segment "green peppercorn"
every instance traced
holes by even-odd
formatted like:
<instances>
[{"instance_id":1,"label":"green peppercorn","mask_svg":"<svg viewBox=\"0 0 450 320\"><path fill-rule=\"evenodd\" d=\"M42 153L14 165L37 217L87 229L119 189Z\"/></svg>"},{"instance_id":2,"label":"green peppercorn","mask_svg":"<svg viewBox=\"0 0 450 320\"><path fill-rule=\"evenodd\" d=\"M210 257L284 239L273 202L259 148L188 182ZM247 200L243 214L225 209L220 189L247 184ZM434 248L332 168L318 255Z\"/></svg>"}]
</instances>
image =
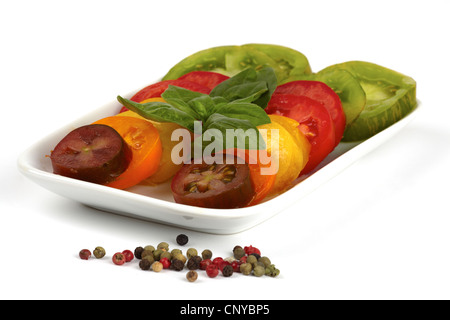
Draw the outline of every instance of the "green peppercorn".
<instances>
[{"instance_id":1,"label":"green peppercorn","mask_svg":"<svg viewBox=\"0 0 450 320\"><path fill-rule=\"evenodd\" d=\"M144 256L142 259L142 260L146 260L150 262L150 264L152 264L156 261L155 260L153 256L153 254L151 254Z\"/></svg>"},{"instance_id":2,"label":"green peppercorn","mask_svg":"<svg viewBox=\"0 0 450 320\"><path fill-rule=\"evenodd\" d=\"M180 260L183 264L183 265L185 264L187 260L186 256L182 255L184 254L178 253L180 254L176 254L172 256L172 260Z\"/></svg>"},{"instance_id":3,"label":"green peppercorn","mask_svg":"<svg viewBox=\"0 0 450 320\"><path fill-rule=\"evenodd\" d=\"M160 249L165 251L169 251L169 244L165 242L162 242L158 244L157 249Z\"/></svg>"},{"instance_id":4,"label":"green peppercorn","mask_svg":"<svg viewBox=\"0 0 450 320\"><path fill-rule=\"evenodd\" d=\"M254 267L258 261L256 257L254 255L250 255L247 257L247 261L246 262L251 264Z\"/></svg>"},{"instance_id":5,"label":"green peppercorn","mask_svg":"<svg viewBox=\"0 0 450 320\"><path fill-rule=\"evenodd\" d=\"M176 240L177 244L182 245L182 246L188 243L188 236L184 234L179 234L176 238Z\"/></svg>"},{"instance_id":6,"label":"green peppercorn","mask_svg":"<svg viewBox=\"0 0 450 320\"><path fill-rule=\"evenodd\" d=\"M189 259L194 256L197 256L198 254L197 250L194 248L190 248L188 249L186 254L188 259Z\"/></svg>"},{"instance_id":7,"label":"green peppercorn","mask_svg":"<svg viewBox=\"0 0 450 320\"><path fill-rule=\"evenodd\" d=\"M138 247L136 247L134 251L134 256L138 259L142 259L142 253L144 250L144 248L140 246Z\"/></svg>"},{"instance_id":8,"label":"green peppercorn","mask_svg":"<svg viewBox=\"0 0 450 320\"><path fill-rule=\"evenodd\" d=\"M173 256L179 253L180 254L182 254L182 250L180 249L174 248L176 249L174 249L171 251L172 255Z\"/></svg>"},{"instance_id":9,"label":"green peppercorn","mask_svg":"<svg viewBox=\"0 0 450 320\"><path fill-rule=\"evenodd\" d=\"M160 257L163 251L162 249L156 249L153 253L153 255L155 259L155 260L159 261L160 259Z\"/></svg>"},{"instance_id":10,"label":"green peppercorn","mask_svg":"<svg viewBox=\"0 0 450 320\"><path fill-rule=\"evenodd\" d=\"M186 277L189 282L193 282L197 280L198 276L197 272L193 270L189 270L191 271L187 272Z\"/></svg>"},{"instance_id":11,"label":"green peppercorn","mask_svg":"<svg viewBox=\"0 0 450 320\"><path fill-rule=\"evenodd\" d=\"M202 259L204 260L213 258L212 257L212 251L208 249L206 249L202 251Z\"/></svg>"},{"instance_id":12,"label":"green peppercorn","mask_svg":"<svg viewBox=\"0 0 450 320\"><path fill-rule=\"evenodd\" d=\"M152 253L155 249L154 246L150 245L148 245L144 247L144 250L150 250Z\"/></svg>"},{"instance_id":13,"label":"green peppercorn","mask_svg":"<svg viewBox=\"0 0 450 320\"><path fill-rule=\"evenodd\" d=\"M152 264L149 260L145 259L141 259L139 263L139 267L143 270L149 270Z\"/></svg>"},{"instance_id":14,"label":"green peppercorn","mask_svg":"<svg viewBox=\"0 0 450 320\"><path fill-rule=\"evenodd\" d=\"M265 274L268 276L275 277L279 275L280 271L280 270L276 268L274 264L271 264L271 265L265 268Z\"/></svg>"},{"instance_id":15,"label":"green peppercorn","mask_svg":"<svg viewBox=\"0 0 450 320\"><path fill-rule=\"evenodd\" d=\"M161 262L157 261L155 261L152 265L151 267L153 271L158 272L160 272L163 268L163 264Z\"/></svg>"},{"instance_id":16,"label":"green peppercorn","mask_svg":"<svg viewBox=\"0 0 450 320\"><path fill-rule=\"evenodd\" d=\"M230 277L233 273L234 271L232 266L231 265L227 265L223 267L222 272L223 276L226 277Z\"/></svg>"},{"instance_id":17,"label":"green peppercorn","mask_svg":"<svg viewBox=\"0 0 450 320\"><path fill-rule=\"evenodd\" d=\"M258 276L256 277L260 277L264 275L265 275L265 268L263 266L259 265L257 265L253 270L253 275Z\"/></svg>"},{"instance_id":18,"label":"green peppercorn","mask_svg":"<svg viewBox=\"0 0 450 320\"><path fill-rule=\"evenodd\" d=\"M245 275L249 275L252 271L252 269L253 269L251 264L249 263L244 263L240 265L240 269L241 273Z\"/></svg>"},{"instance_id":19,"label":"green peppercorn","mask_svg":"<svg viewBox=\"0 0 450 320\"><path fill-rule=\"evenodd\" d=\"M148 249L144 249L141 253L141 259L147 256L152 256L153 258L153 252L155 252Z\"/></svg>"},{"instance_id":20,"label":"green peppercorn","mask_svg":"<svg viewBox=\"0 0 450 320\"><path fill-rule=\"evenodd\" d=\"M106 253L104 248L99 246L98 246L94 249L93 253L96 258L99 259L104 257Z\"/></svg>"},{"instance_id":21,"label":"green peppercorn","mask_svg":"<svg viewBox=\"0 0 450 320\"><path fill-rule=\"evenodd\" d=\"M265 256L261 257L258 261L263 263L265 267L267 267L271 265L271 262L269 258Z\"/></svg>"},{"instance_id":22,"label":"green peppercorn","mask_svg":"<svg viewBox=\"0 0 450 320\"><path fill-rule=\"evenodd\" d=\"M244 255L245 257L245 252L243 248L239 246L236 246L233 251L233 253L234 257L238 260L242 258Z\"/></svg>"},{"instance_id":23,"label":"green peppercorn","mask_svg":"<svg viewBox=\"0 0 450 320\"><path fill-rule=\"evenodd\" d=\"M184 266L184 262L180 260L176 259L172 260L170 268L171 269L176 271L180 271L183 270Z\"/></svg>"}]
</instances>

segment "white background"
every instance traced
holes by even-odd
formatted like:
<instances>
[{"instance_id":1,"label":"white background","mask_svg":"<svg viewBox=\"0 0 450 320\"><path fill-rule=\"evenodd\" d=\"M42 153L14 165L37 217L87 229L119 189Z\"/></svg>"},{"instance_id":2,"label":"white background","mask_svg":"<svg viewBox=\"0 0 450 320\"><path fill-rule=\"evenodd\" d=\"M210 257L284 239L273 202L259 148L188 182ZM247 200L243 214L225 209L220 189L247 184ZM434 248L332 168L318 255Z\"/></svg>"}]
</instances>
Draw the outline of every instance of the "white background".
<instances>
[{"instance_id":1,"label":"white background","mask_svg":"<svg viewBox=\"0 0 450 320\"><path fill-rule=\"evenodd\" d=\"M2 143L0 174L0 299L348 299L450 299L450 208L449 204L450 156L449 48L448 41L450 5L448 1L221 1L18 1L1 1L0 37L2 48L0 52L1 131ZM295 48L307 56L314 72L335 63L356 59L374 62L407 74L417 80L417 94L424 110L402 132L305 198L261 225L235 235L211 235L161 225L94 210L49 192L24 177L17 169L17 158L28 146L74 119L165 74L171 66L189 54L212 46L250 42L273 43ZM228 256L235 245L255 245L281 269L279 278L234 276L209 279L202 273L196 283L188 283L183 274L169 271L158 274L139 270L136 261L121 267L112 264L110 259L113 252L166 241L175 248L175 236L183 232L190 236L190 246L200 249L209 248L217 255ZM109 255L103 260L82 261L77 256L79 249L104 246Z\"/></svg>"}]
</instances>

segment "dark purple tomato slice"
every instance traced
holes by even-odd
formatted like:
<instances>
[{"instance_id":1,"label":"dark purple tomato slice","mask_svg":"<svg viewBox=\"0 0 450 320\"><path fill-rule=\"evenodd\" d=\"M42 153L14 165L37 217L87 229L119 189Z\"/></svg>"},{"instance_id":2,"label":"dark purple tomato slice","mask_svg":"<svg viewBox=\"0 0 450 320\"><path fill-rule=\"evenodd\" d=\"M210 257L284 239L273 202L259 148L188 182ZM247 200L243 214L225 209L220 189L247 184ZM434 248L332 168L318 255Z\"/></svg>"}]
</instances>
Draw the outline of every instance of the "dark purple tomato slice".
<instances>
[{"instance_id":1,"label":"dark purple tomato slice","mask_svg":"<svg viewBox=\"0 0 450 320\"><path fill-rule=\"evenodd\" d=\"M188 205L209 208L227 209L244 207L251 201L255 194L250 177L250 171L248 165L238 160L237 156L225 155L220 163L212 162L210 158L203 159L202 163L197 164L193 162L184 165L177 173L172 180L171 187L175 202Z\"/></svg>"},{"instance_id":2,"label":"dark purple tomato slice","mask_svg":"<svg viewBox=\"0 0 450 320\"><path fill-rule=\"evenodd\" d=\"M64 176L90 182L101 184L105 184L111 182L124 172L128 165L130 158L130 151L125 141L116 130L109 126L100 124L92 124L77 128L69 133L59 142L51 153L50 157L54 173Z\"/></svg>"}]
</instances>

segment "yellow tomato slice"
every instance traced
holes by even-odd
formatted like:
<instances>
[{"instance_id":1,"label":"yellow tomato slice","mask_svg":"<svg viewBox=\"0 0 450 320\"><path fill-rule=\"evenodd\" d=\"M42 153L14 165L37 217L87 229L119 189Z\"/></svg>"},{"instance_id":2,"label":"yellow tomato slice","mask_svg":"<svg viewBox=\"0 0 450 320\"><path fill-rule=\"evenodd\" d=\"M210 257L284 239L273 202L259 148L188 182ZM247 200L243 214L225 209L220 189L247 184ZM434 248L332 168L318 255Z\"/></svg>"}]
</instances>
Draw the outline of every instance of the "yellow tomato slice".
<instances>
[{"instance_id":1,"label":"yellow tomato slice","mask_svg":"<svg viewBox=\"0 0 450 320\"><path fill-rule=\"evenodd\" d=\"M162 146L158 130L148 121L131 117L113 116L98 120L93 123L107 125L115 129L124 139L130 148L132 155L128 168L112 182L106 185L114 188L125 189L135 185L139 183L153 174L157 171L161 158L162 150Z\"/></svg>"},{"instance_id":2,"label":"yellow tomato slice","mask_svg":"<svg viewBox=\"0 0 450 320\"><path fill-rule=\"evenodd\" d=\"M267 135L265 138L267 150L274 162L278 158L278 169L274 184L269 193L269 197L278 194L288 189L299 175L301 171L305 166L308 160L310 145L306 138L300 134L297 134L298 129L293 130L294 126L299 126L295 120L280 116L268 115L271 119L271 123L259 126L258 130L267 129ZM276 141L274 133L273 129L278 130L278 142Z\"/></svg>"}]
</instances>

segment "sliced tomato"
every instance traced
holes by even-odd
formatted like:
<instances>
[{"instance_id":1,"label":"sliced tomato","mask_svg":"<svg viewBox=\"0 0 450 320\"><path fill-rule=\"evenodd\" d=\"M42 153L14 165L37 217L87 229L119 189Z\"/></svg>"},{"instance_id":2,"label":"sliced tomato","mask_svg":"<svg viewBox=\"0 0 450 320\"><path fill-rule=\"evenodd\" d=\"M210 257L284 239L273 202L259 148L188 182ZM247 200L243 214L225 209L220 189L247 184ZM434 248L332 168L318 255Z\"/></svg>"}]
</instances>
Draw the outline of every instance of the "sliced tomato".
<instances>
[{"instance_id":1,"label":"sliced tomato","mask_svg":"<svg viewBox=\"0 0 450 320\"><path fill-rule=\"evenodd\" d=\"M335 131L333 121L328 111L322 103L305 96L286 94L274 94L265 110L269 114L275 114L288 117L296 120L299 124L298 129L303 133L310 143L311 147L308 161L306 165L303 169L300 174L310 173L335 147Z\"/></svg>"},{"instance_id":2,"label":"sliced tomato","mask_svg":"<svg viewBox=\"0 0 450 320\"><path fill-rule=\"evenodd\" d=\"M254 191L254 195L251 201L246 206L252 206L257 204L261 202L270 192L274 186L276 177L276 173L270 174L265 174L263 168L270 168L271 163L263 163L257 153L255 154L249 150L237 149L232 148L222 151L225 153L231 155L235 155L240 158L245 160L248 165L250 172L250 178Z\"/></svg>"},{"instance_id":3,"label":"sliced tomato","mask_svg":"<svg viewBox=\"0 0 450 320\"><path fill-rule=\"evenodd\" d=\"M236 157L224 153L223 161L219 163L210 161L211 159L205 159L199 164L194 162L184 165L177 173L172 180L171 188L175 202L183 204L201 207L223 209L237 208L246 206L253 197L254 192L250 178L250 171L247 163L239 163Z\"/></svg>"},{"instance_id":4,"label":"sliced tomato","mask_svg":"<svg viewBox=\"0 0 450 320\"><path fill-rule=\"evenodd\" d=\"M187 80L181 80L178 79L174 80L166 80L155 83L148 86L142 89L135 94L129 100L140 103L151 98L161 97L162 93L167 89L169 85L173 85L194 91L202 93L207 94L212 90L204 85ZM120 113L129 110L125 107L121 107Z\"/></svg>"},{"instance_id":5,"label":"sliced tomato","mask_svg":"<svg viewBox=\"0 0 450 320\"><path fill-rule=\"evenodd\" d=\"M303 96L313 99L323 104L330 114L334 123L335 135L335 145L338 145L343 136L346 124L346 120L345 115L340 98L329 86L322 82L316 81L299 80L286 83L277 87L274 94L289 94Z\"/></svg>"},{"instance_id":6,"label":"sliced tomato","mask_svg":"<svg viewBox=\"0 0 450 320\"><path fill-rule=\"evenodd\" d=\"M191 81L185 80L181 80L177 79L175 80L167 80L158 82L150 85L142 89L132 96L131 100L135 102L141 102L147 99L156 97L160 97L163 92L167 89L169 85L173 85L194 91L203 93L208 94L211 90L207 87L197 83Z\"/></svg>"},{"instance_id":7,"label":"sliced tomato","mask_svg":"<svg viewBox=\"0 0 450 320\"><path fill-rule=\"evenodd\" d=\"M160 161L162 153L162 146L158 130L147 120L123 116L112 116L98 120L93 124L103 124L114 128L123 138L131 151L131 160L126 170L113 181L107 184L108 186L120 189L125 189L135 185L146 179L157 171Z\"/></svg>"},{"instance_id":8,"label":"sliced tomato","mask_svg":"<svg viewBox=\"0 0 450 320\"><path fill-rule=\"evenodd\" d=\"M212 90L215 87L220 83L228 79L229 77L220 73L209 71L192 71L178 78L178 80L185 80L193 82L204 86L207 87Z\"/></svg>"}]
</instances>

